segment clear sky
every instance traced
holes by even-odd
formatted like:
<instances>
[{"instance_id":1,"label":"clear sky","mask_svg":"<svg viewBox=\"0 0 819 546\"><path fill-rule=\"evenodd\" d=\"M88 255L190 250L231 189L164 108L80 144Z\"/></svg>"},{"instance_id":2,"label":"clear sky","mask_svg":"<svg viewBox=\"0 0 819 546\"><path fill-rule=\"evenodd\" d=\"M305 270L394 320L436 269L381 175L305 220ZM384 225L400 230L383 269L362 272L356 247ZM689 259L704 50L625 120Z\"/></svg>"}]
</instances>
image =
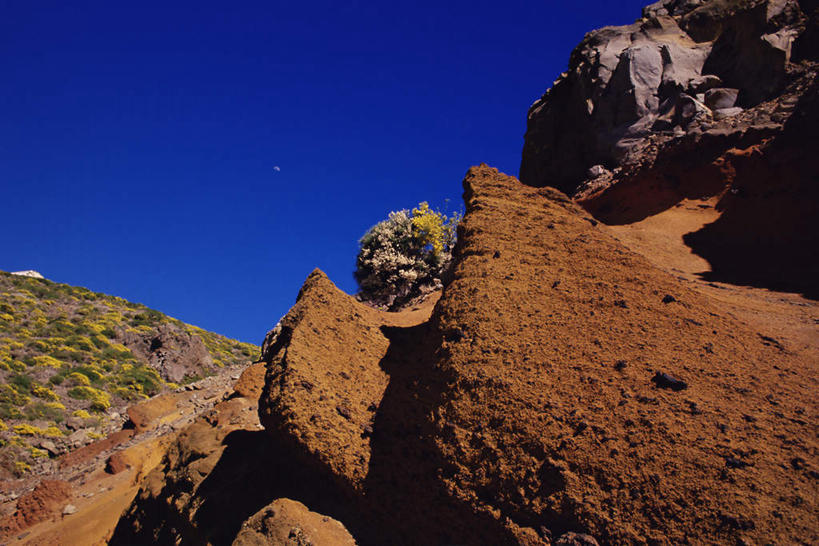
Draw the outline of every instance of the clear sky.
<instances>
[{"instance_id":1,"label":"clear sky","mask_svg":"<svg viewBox=\"0 0 819 546\"><path fill-rule=\"evenodd\" d=\"M639 17L642 1L355 2L233 1L159 2L0 0L0 270L37 269L51 280L83 286L145 304L190 323L256 344L294 302L299 286L314 267L322 268L341 289L354 293L353 271L358 238L391 210L410 208L424 199L441 208L461 208L461 179L469 166L483 161L513 175L518 171L527 109L566 67L571 50L588 30L609 24L627 24Z\"/></svg>"}]
</instances>

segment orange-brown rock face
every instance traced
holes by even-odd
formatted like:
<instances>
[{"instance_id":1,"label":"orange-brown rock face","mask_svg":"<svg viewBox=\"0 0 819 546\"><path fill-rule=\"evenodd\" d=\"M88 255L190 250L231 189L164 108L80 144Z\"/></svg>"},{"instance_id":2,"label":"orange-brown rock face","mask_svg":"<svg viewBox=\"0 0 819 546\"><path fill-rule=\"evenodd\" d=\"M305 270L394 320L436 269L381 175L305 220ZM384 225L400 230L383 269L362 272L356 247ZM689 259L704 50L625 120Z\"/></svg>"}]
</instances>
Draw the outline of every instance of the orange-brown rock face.
<instances>
[{"instance_id":1,"label":"orange-brown rock face","mask_svg":"<svg viewBox=\"0 0 819 546\"><path fill-rule=\"evenodd\" d=\"M323 273L314 270L305 283L296 304L283 320L277 344L279 348L268 371L260 408L261 422L270 430L280 431L353 487L359 487L367 473L370 457L370 443L366 429L371 427L374 414L388 384L388 375L379 365L389 346L389 340L379 328L386 323L380 316L387 315L360 304L337 289Z\"/></svg>"},{"instance_id":2,"label":"orange-brown rock face","mask_svg":"<svg viewBox=\"0 0 819 546\"><path fill-rule=\"evenodd\" d=\"M434 316L444 338L439 365L453 380L437 416L437 445L444 458L442 478L453 495L480 509L508 516L518 527L547 527L556 532L579 528L608 543L728 543L743 537L759 543L811 543L817 540L816 474L807 469L817 467L816 418L816 364L785 353L764 338L598 230L582 210L555 190L524 188L515 180L484 167L472 169L465 180L467 211L460 236L455 280L447 287Z\"/></svg>"}]
</instances>

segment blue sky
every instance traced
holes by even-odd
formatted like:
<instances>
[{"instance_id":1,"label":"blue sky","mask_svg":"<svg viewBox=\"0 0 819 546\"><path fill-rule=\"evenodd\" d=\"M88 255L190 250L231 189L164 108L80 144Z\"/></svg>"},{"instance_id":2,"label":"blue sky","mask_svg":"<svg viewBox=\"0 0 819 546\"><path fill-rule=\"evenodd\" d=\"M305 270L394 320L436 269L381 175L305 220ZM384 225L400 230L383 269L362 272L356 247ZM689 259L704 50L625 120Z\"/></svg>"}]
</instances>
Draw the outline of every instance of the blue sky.
<instances>
[{"instance_id":1,"label":"blue sky","mask_svg":"<svg viewBox=\"0 0 819 546\"><path fill-rule=\"evenodd\" d=\"M643 2L427 2L405 3L237 1L233 2L0 1L0 270L36 269L52 280L83 286L145 304L190 323L256 344L293 303L302 281L316 266L325 271L342 290L355 292L352 275L359 236L390 212L425 200L438 207L460 208L462 176L470 165L485 162L517 175L528 107L566 67L571 50L588 30L609 24L627 24L638 18Z\"/></svg>"}]
</instances>

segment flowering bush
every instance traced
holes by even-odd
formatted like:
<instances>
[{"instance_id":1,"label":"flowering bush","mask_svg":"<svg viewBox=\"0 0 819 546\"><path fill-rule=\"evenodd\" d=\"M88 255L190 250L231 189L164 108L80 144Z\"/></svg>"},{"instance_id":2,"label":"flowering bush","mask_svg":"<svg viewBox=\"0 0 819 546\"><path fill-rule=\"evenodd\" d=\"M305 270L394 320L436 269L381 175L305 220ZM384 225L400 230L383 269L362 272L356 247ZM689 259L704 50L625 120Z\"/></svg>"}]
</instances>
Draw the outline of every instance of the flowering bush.
<instances>
[{"instance_id":1,"label":"flowering bush","mask_svg":"<svg viewBox=\"0 0 819 546\"><path fill-rule=\"evenodd\" d=\"M455 229L460 218L457 213L449 217L440 212L432 210L425 201L411 211L405 210L390 213L387 219L375 225L361 238L354 276L360 288L359 296L362 300L378 305L395 308L423 291L440 284L440 279L451 260L451 253L455 240Z\"/></svg>"}]
</instances>

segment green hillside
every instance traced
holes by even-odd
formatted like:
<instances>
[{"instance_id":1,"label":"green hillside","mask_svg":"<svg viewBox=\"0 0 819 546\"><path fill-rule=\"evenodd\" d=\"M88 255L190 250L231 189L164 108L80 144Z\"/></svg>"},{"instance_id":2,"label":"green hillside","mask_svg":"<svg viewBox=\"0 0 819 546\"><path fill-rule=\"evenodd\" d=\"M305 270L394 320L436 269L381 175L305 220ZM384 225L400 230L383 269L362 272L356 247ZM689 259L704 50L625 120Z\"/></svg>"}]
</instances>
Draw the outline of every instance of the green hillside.
<instances>
[{"instance_id":1,"label":"green hillside","mask_svg":"<svg viewBox=\"0 0 819 546\"><path fill-rule=\"evenodd\" d=\"M23 475L38 458L49 457L49 451L41 449L44 437L55 446L50 455L69 449L102 433L134 402L178 387L156 363L186 359L187 368L173 371L186 383L214 373L224 366L249 363L258 353L258 347L230 339L181 322L142 305L74 286L0 272L0 475Z\"/></svg>"}]
</instances>

